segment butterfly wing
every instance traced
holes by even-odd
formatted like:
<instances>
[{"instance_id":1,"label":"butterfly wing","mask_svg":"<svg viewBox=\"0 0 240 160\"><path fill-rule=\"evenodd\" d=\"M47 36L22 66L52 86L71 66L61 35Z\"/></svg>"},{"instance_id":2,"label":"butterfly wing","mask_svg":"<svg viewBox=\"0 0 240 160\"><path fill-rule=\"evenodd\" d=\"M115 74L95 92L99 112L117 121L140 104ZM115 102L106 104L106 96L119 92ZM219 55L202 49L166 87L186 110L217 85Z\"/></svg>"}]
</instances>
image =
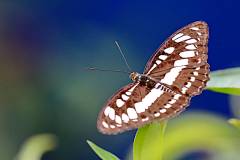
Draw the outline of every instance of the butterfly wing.
<instances>
[{"instance_id":1,"label":"butterfly wing","mask_svg":"<svg viewBox=\"0 0 240 160\"><path fill-rule=\"evenodd\" d=\"M159 120L165 119L173 116L181 112L188 103L189 99L188 97L180 94L175 93L167 89L159 83L158 83L152 88L142 85L138 83L133 83L124 87L111 97L104 106L98 117L97 127L99 131L105 134L116 134L128 130L140 127L146 124L151 122L156 119Z\"/></svg>"},{"instance_id":2,"label":"butterfly wing","mask_svg":"<svg viewBox=\"0 0 240 160\"><path fill-rule=\"evenodd\" d=\"M208 41L208 26L205 22L197 21L186 26L182 28L177 31L166 40L155 53L152 57L148 62L145 69L144 74L156 79L173 90L177 91L182 94L193 96L201 93L201 92L206 85L206 83L209 79L209 66L207 62L207 55L208 49L207 45Z\"/></svg>"},{"instance_id":3,"label":"butterfly wing","mask_svg":"<svg viewBox=\"0 0 240 160\"><path fill-rule=\"evenodd\" d=\"M179 30L167 39L155 53L151 59L148 62L145 69L144 74L149 76L156 80L156 84L152 88L148 86L142 85L139 83L132 83L122 88L107 101L99 115L97 125L99 131L105 134L116 134L124 131L143 126L145 124L150 123L154 120L162 120L174 116L185 109L189 103L190 97L200 93L205 86L208 79L209 70L209 66L207 63L207 52L208 32L208 28L206 23L198 21L188 25L185 27Z\"/></svg>"}]
</instances>

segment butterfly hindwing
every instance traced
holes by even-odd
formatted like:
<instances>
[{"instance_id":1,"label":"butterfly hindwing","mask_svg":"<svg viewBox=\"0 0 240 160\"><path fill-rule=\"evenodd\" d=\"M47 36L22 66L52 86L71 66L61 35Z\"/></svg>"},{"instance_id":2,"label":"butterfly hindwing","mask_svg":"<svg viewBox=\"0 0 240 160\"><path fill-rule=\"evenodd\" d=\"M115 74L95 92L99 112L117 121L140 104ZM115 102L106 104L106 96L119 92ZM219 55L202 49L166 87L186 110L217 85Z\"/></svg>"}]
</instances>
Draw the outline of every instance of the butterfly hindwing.
<instances>
[{"instance_id":1,"label":"butterfly hindwing","mask_svg":"<svg viewBox=\"0 0 240 160\"><path fill-rule=\"evenodd\" d=\"M185 106L188 104L189 98L181 94L177 94L166 88L159 83L157 83L153 88L149 88L138 83L134 83L126 86L119 90L107 103L103 108L99 115L97 126L99 130L103 133L108 134L114 134L142 126L142 125L147 124L155 120L160 120L168 118L173 116L184 110Z\"/></svg>"}]
</instances>

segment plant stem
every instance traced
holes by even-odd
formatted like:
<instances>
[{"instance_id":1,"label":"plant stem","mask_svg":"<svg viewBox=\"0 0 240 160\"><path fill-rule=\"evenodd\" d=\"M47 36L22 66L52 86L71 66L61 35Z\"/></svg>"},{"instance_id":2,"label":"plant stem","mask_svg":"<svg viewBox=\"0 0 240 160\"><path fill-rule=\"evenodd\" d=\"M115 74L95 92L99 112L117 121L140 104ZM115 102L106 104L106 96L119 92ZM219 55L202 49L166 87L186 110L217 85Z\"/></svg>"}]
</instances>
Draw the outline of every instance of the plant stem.
<instances>
[{"instance_id":1,"label":"plant stem","mask_svg":"<svg viewBox=\"0 0 240 160\"><path fill-rule=\"evenodd\" d=\"M151 124L145 126L141 128L139 128L134 140L133 151L133 160L144 160L148 159L153 160L163 160L164 148L164 140L165 130L167 125L167 121L166 121L159 122L155 122Z\"/></svg>"},{"instance_id":2,"label":"plant stem","mask_svg":"<svg viewBox=\"0 0 240 160\"><path fill-rule=\"evenodd\" d=\"M160 155L161 156L159 160L163 160L164 155L163 157L164 151L164 138L167 125L167 120L162 122L161 123L160 125L161 129L160 142L159 142L161 147L160 152L161 152Z\"/></svg>"}]
</instances>

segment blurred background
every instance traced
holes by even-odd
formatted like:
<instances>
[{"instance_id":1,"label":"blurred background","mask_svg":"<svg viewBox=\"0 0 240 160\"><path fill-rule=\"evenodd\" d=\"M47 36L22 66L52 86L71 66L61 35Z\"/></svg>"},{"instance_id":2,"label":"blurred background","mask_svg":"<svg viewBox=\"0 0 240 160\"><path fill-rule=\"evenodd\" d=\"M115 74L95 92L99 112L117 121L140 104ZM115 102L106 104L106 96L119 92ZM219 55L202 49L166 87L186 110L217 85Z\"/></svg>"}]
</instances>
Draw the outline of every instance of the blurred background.
<instances>
[{"instance_id":1,"label":"blurred background","mask_svg":"<svg viewBox=\"0 0 240 160\"><path fill-rule=\"evenodd\" d=\"M236 0L197 0L193 1L161 0L148 2L144 1L85 1L65 0L53 1L49 0L35 1L26 0L24 1L0 1L0 160L7 160L14 159L24 142L31 136L46 133L54 134L58 141L58 147L54 150L43 155L42 160L62 160L69 159L73 160L92 159L98 159L88 146L85 140L89 139L106 149L116 154L122 159L126 157L132 146L135 130L115 136L108 136L100 134L96 128L96 121L98 113L105 102L117 89L130 82L128 75L120 73L83 71L82 68L91 66L112 69L127 69L114 43L117 39L132 68L141 73L147 61L160 44L172 33L178 29L194 21L203 20L209 24L210 29L209 52L209 63L214 70L240 66L239 40L240 34L239 12L240 2ZM236 113L239 102L238 97L230 97L226 95L206 91L193 99L187 113L202 111L227 119L235 116L232 111L232 105Z\"/></svg>"}]
</instances>

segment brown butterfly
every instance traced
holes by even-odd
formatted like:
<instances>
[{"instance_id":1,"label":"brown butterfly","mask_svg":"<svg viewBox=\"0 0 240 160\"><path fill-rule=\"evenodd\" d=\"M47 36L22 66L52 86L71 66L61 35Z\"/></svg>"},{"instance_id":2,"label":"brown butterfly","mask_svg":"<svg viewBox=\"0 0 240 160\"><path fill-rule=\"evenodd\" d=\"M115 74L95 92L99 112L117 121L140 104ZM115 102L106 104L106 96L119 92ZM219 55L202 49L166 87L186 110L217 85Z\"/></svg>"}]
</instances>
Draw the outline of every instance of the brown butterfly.
<instances>
[{"instance_id":1,"label":"brown butterfly","mask_svg":"<svg viewBox=\"0 0 240 160\"><path fill-rule=\"evenodd\" d=\"M165 120L176 115L184 110L189 104L191 97L200 94L209 79L209 65L207 62L208 54L207 56L208 48L207 46L208 42L208 26L205 22L197 21L182 28L177 31L167 39L153 55L148 62L142 75L133 71L130 75L130 77L134 82L125 86L115 93L107 102L104 106L99 115L97 123L97 127L99 131L105 134L115 134L140 127L151 122Z\"/></svg>"}]
</instances>

